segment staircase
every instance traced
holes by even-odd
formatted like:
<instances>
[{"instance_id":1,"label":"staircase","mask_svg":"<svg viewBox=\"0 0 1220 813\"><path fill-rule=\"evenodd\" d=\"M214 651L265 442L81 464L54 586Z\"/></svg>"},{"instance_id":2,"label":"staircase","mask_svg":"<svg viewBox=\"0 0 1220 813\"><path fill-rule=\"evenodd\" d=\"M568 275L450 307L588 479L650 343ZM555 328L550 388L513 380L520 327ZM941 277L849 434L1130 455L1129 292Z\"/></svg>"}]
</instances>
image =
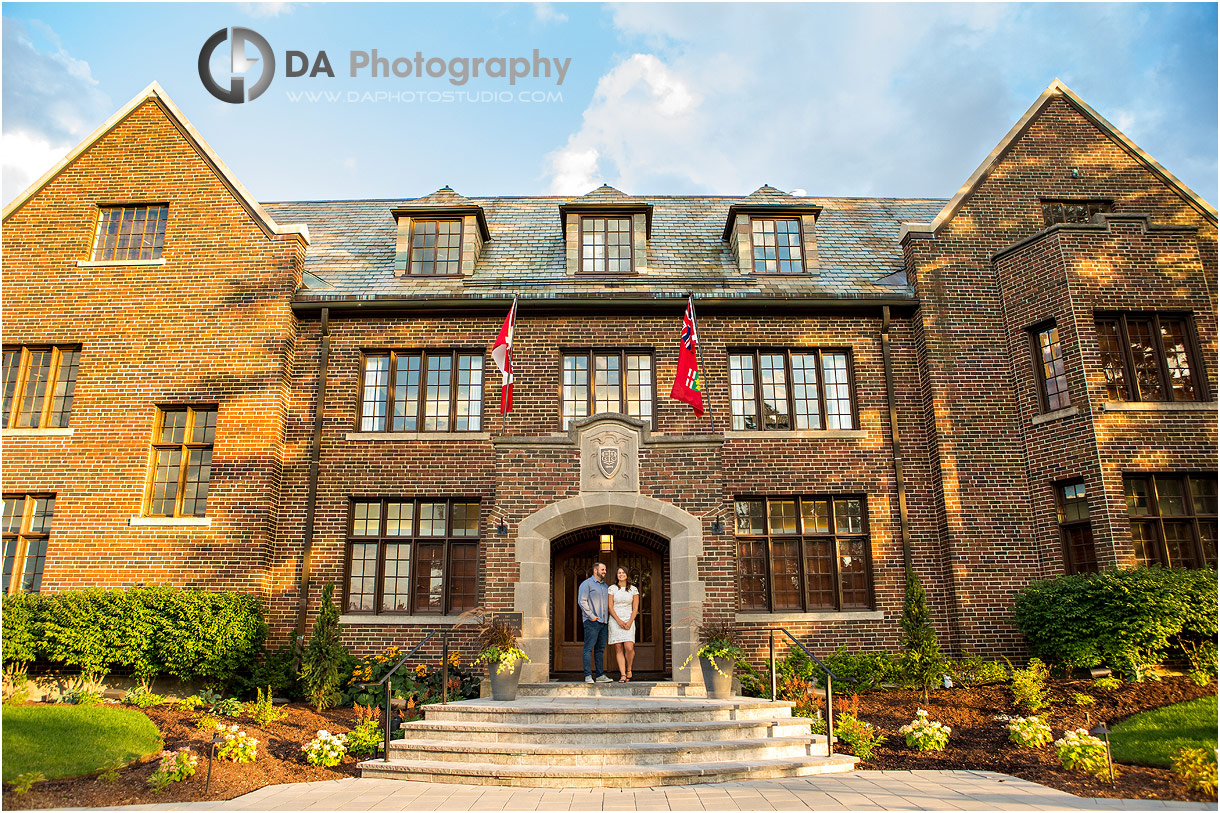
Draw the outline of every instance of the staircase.
<instances>
[{"instance_id":1,"label":"staircase","mask_svg":"<svg viewBox=\"0 0 1220 813\"><path fill-rule=\"evenodd\" d=\"M516 701L472 700L424 707L425 719L403 724L404 738L390 742L390 760L373 759L360 763L361 776L452 783L541 787L646 787L747 780L851 771L857 758L838 754L827 758L825 736L810 734L810 720L791 717L792 703L740 697L725 701L707 699L701 686L664 682L634 682L626 684L545 683L521 685Z\"/></svg>"}]
</instances>

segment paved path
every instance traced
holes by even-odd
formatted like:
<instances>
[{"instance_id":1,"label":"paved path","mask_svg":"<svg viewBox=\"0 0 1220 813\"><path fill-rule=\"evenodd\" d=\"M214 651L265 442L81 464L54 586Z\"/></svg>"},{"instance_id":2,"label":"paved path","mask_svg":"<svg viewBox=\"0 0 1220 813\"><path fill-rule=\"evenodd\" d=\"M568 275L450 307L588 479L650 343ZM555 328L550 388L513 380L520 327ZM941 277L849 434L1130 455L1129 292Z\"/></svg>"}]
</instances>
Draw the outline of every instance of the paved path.
<instances>
[{"instance_id":1,"label":"paved path","mask_svg":"<svg viewBox=\"0 0 1220 813\"><path fill-rule=\"evenodd\" d=\"M374 810L451 811L525 810L683 811L790 810L802 811L887 810L1216 810L1216 804L1143 800L1087 799L999 773L976 771L859 771L852 773L720 784L634 789L544 789L425 783L386 779L351 779L269 786L229 801L119 807L105 810Z\"/></svg>"}]
</instances>

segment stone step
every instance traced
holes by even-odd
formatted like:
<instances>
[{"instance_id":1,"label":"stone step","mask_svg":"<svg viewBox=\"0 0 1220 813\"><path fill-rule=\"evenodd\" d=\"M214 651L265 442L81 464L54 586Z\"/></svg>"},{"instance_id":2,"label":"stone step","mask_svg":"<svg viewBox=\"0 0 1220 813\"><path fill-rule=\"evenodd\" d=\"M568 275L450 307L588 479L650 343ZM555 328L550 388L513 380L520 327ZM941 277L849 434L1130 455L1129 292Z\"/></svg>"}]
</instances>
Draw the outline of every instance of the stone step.
<instances>
[{"instance_id":1,"label":"stone step","mask_svg":"<svg viewBox=\"0 0 1220 813\"><path fill-rule=\"evenodd\" d=\"M491 763L459 763L423 760L369 760L359 764L362 777L403 779L417 781L465 784L535 787L649 787L778 778L851 771L858 759L845 755L808 756L785 759L648 765L644 766L540 766L506 765Z\"/></svg>"},{"instance_id":2,"label":"stone step","mask_svg":"<svg viewBox=\"0 0 1220 813\"><path fill-rule=\"evenodd\" d=\"M706 691L702 685L664 681L632 681L625 683L595 683L554 681L545 683L524 683L519 685L518 697L618 697L622 696L683 697L706 697Z\"/></svg>"},{"instance_id":3,"label":"stone step","mask_svg":"<svg viewBox=\"0 0 1220 813\"><path fill-rule=\"evenodd\" d=\"M434 703L423 708L425 719L430 722L451 721L517 724L537 724L554 723L571 726L581 725L630 726L646 720L656 723L674 723L719 720L751 720L790 717L793 703L785 701L770 701L751 698L736 698L730 702L698 698L666 698L634 697L630 698L520 697L513 701L468 700L443 705Z\"/></svg>"},{"instance_id":4,"label":"stone step","mask_svg":"<svg viewBox=\"0 0 1220 813\"><path fill-rule=\"evenodd\" d=\"M748 720L720 720L685 722L638 722L626 727L620 726L587 725L578 727L556 723L522 724L421 720L403 724L404 739L391 742L418 742L433 739L485 743L589 744L597 745L626 744L641 742L664 743L754 739L772 737L809 736L812 719L784 717L780 718Z\"/></svg>"},{"instance_id":5,"label":"stone step","mask_svg":"<svg viewBox=\"0 0 1220 813\"><path fill-rule=\"evenodd\" d=\"M465 763L488 763L516 768L526 766L616 767L740 761L766 761L803 757L825 752L824 738L815 743L807 733L803 736L761 739L671 743L638 742L624 745L508 743L484 743L434 740L407 742L391 741L391 759L443 762L448 764Z\"/></svg>"}]
</instances>

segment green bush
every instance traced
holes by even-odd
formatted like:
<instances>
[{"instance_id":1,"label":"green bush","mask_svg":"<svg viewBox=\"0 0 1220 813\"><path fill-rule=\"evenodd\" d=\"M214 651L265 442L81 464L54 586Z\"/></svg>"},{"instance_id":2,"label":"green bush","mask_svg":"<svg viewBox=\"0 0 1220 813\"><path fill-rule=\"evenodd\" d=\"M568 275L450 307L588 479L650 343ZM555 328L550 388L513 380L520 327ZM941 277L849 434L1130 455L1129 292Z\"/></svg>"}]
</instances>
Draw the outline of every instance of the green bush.
<instances>
[{"instance_id":1,"label":"green bush","mask_svg":"<svg viewBox=\"0 0 1220 813\"><path fill-rule=\"evenodd\" d=\"M1215 751L1201 748L1183 748L1178 751L1173 760L1173 771L1180 776L1195 790L1210 796L1215 797L1217 790L1217 756Z\"/></svg>"},{"instance_id":2,"label":"green bush","mask_svg":"<svg viewBox=\"0 0 1220 813\"><path fill-rule=\"evenodd\" d=\"M898 659L886 652L864 652L853 654L847 652L846 647L841 647L823 660L837 678L849 682L852 690L857 692L878 689L883 685L900 682Z\"/></svg>"},{"instance_id":3,"label":"green bush","mask_svg":"<svg viewBox=\"0 0 1220 813\"><path fill-rule=\"evenodd\" d=\"M78 667L82 673L99 676L118 666L128 667L143 682L164 674L188 681L201 679L227 681L259 651L267 629L260 601L252 595L160 587L134 587L126 590L85 590L44 595L20 594L3 599L3 630L6 662L41 659L65 666Z\"/></svg>"},{"instance_id":4,"label":"green bush","mask_svg":"<svg viewBox=\"0 0 1220 813\"><path fill-rule=\"evenodd\" d=\"M1014 698L1014 704L1025 708L1030 711L1037 711L1045 707L1049 703L1047 681L1050 675L1048 667L1038 658L1032 658L1025 669L1014 669L1012 676L1012 690Z\"/></svg>"},{"instance_id":5,"label":"green bush","mask_svg":"<svg viewBox=\"0 0 1220 813\"><path fill-rule=\"evenodd\" d=\"M301 681L304 687L306 700L320 711L333 707L341 701L341 670L351 656L340 640L339 613L333 601L334 581L328 581L322 593L320 610L314 628L312 637L305 650L301 666Z\"/></svg>"},{"instance_id":6,"label":"green bush","mask_svg":"<svg viewBox=\"0 0 1220 813\"><path fill-rule=\"evenodd\" d=\"M1007 682L1009 678L1009 672L1005 665L997 661L986 661L981 657L963 652L963 658L957 661L950 661L946 662L946 668L951 678L955 684L965 687L972 687Z\"/></svg>"},{"instance_id":7,"label":"green bush","mask_svg":"<svg viewBox=\"0 0 1220 813\"><path fill-rule=\"evenodd\" d=\"M1152 666L1163 661L1173 647L1183 648L1215 638L1217 630L1217 570L1150 567L1062 577L1035 582L1018 593L1015 604L1015 621L1029 642L1031 652L1067 670L1104 664L1130 680L1144 679Z\"/></svg>"}]
</instances>

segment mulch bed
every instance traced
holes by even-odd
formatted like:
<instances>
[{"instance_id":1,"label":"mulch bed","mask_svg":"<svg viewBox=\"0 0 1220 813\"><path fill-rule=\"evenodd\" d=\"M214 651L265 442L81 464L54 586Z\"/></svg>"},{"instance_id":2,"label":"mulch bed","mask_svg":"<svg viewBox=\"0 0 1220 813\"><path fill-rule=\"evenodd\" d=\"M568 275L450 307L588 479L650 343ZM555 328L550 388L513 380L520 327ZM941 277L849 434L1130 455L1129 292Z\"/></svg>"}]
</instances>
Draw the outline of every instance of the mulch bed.
<instances>
[{"instance_id":1,"label":"mulch bed","mask_svg":"<svg viewBox=\"0 0 1220 813\"><path fill-rule=\"evenodd\" d=\"M1115 786L1081 772L1069 772L1060 766L1054 746L1035 749L1020 748L1009 741L1005 723L994 719L997 715L1030 716L1013 706L1011 690L1000 685L971 688L942 689L931 692L927 703L918 691L890 690L859 695L859 718L878 727L888 739L867 763L860 763L857 768L910 770L975 769L1005 773L1082 796L1216 802L1216 798L1192 791L1185 782L1167 769L1119 764ZM1110 726L1138 712L1215 694L1216 684L1201 688L1185 677L1171 676L1158 681L1124 684L1113 692L1094 689L1090 680L1059 680L1051 682L1052 705L1037 712L1047 720L1057 740L1065 729L1091 728L1103 720ZM940 752L920 752L907 746L898 729L912 720L917 708L925 708L930 718L953 728L947 747ZM1093 705L1075 705L1071 698L1076 692L1096 698ZM836 713L850 705L850 697L840 693L835 699Z\"/></svg>"}]
</instances>

